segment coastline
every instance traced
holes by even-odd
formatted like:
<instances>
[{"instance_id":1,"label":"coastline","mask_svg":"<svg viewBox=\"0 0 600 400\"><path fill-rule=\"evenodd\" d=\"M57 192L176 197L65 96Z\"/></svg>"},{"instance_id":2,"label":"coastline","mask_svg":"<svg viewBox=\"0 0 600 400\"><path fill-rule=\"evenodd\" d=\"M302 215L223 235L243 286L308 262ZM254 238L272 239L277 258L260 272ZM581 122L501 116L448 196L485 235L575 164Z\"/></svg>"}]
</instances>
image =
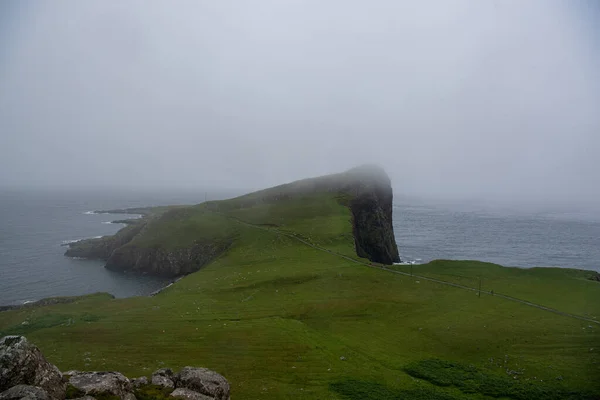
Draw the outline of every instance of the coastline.
<instances>
[{"instance_id":1,"label":"coastline","mask_svg":"<svg viewBox=\"0 0 600 400\"><path fill-rule=\"evenodd\" d=\"M28 300L21 303L9 304L0 304L0 312L40 306L44 306L58 304L65 304L75 302L83 298L99 294L103 294L109 296L113 299L117 297L108 292L92 292L81 295L50 297L44 297L37 300ZM108 222L101 222L104 224L121 224L126 226L137 222L150 214L151 206L146 208L124 209L96 210L83 212L84 215L123 214L132 215L133 218L116 220ZM88 240L99 239L109 235L102 235L76 239L63 240L60 246L65 247ZM159 293L183 277L183 276L171 281L168 284L146 295L140 295L143 297L153 296ZM67 259L84 260L91 258L64 255ZM124 298L141 296L139 295L131 295Z\"/></svg>"},{"instance_id":2,"label":"coastline","mask_svg":"<svg viewBox=\"0 0 600 400\"><path fill-rule=\"evenodd\" d=\"M117 298L109 292L94 292L89 294L70 296L50 297L32 301L26 301L21 304L0 305L0 312L29 308L40 306L46 306L58 304L67 304L72 303L90 296L99 295L101 294L109 296L113 299ZM172 280L166 285L146 295L138 296L128 296L123 298L140 297L154 297L173 285L186 276L184 275Z\"/></svg>"},{"instance_id":3,"label":"coastline","mask_svg":"<svg viewBox=\"0 0 600 400\"><path fill-rule=\"evenodd\" d=\"M185 277L185 275L183 276L178 277L172 281L167 285L149 294L147 297L153 297L159 294L177 282Z\"/></svg>"},{"instance_id":4,"label":"coastline","mask_svg":"<svg viewBox=\"0 0 600 400\"><path fill-rule=\"evenodd\" d=\"M22 304L8 305L0 305L0 312L40 306L46 306L58 304L67 304L72 303L90 296L98 295L102 295L109 296L113 299L115 299L115 296L109 293L105 292L96 292L83 295L75 296L65 296L44 298L39 300L33 301L27 301Z\"/></svg>"}]
</instances>

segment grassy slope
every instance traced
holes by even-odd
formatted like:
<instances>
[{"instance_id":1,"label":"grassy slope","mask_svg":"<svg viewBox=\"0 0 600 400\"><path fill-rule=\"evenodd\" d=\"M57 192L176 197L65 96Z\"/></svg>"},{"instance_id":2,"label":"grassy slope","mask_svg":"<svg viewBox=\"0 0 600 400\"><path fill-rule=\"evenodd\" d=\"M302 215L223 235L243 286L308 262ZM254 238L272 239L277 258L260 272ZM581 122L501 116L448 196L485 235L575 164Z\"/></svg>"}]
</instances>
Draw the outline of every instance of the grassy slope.
<instances>
[{"instance_id":1,"label":"grassy slope","mask_svg":"<svg viewBox=\"0 0 600 400\"><path fill-rule=\"evenodd\" d=\"M419 275L478 288L480 276L482 290L505 294L529 301L535 302L562 311L600 320L600 286L597 282L587 279L592 275L590 271L556 268L536 268L526 269L502 267L498 265L473 261L459 261L437 260L426 265L413 266L413 273ZM406 272L411 268L407 266L397 266L393 268Z\"/></svg>"},{"instance_id":2,"label":"grassy slope","mask_svg":"<svg viewBox=\"0 0 600 400\"><path fill-rule=\"evenodd\" d=\"M202 205L186 209L191 222L184 227L164 221L160 236L188 240L190 236L236 232L236 241L229 252L200 271L185 278L156 297L113 300L99 294L74 303L0 313L0 332L26 334L60 369L119 370L129 376L146 375L159 367L206 366L223 374L231 382L234 398L453 398L487 398L476 392L467 395L452 383L439 387L405 373L405 368L437 370L422 360L434 358L477 366L481 376L515 380L506 370L519 371L518 382L535 382L536 387L559 384L568 387L599 392L600 326L555 314L488 295L477 296L472 292L358 265L336 255L311 248L280 232L294 232L314 243L345 254L353 254L349 211L332 197L319 195L272 205L257 205L248 210L222 206L222 214L208 213ZM582 279L578 271L530 270L507 269L483 263L442 261L419 267L418 272L476 286L476 276L483 274L493 290L575 313L596 316L600 313L600 284ZM232 217L263 226L259 229L242 223Z\"/></svg>"}]
</instances>

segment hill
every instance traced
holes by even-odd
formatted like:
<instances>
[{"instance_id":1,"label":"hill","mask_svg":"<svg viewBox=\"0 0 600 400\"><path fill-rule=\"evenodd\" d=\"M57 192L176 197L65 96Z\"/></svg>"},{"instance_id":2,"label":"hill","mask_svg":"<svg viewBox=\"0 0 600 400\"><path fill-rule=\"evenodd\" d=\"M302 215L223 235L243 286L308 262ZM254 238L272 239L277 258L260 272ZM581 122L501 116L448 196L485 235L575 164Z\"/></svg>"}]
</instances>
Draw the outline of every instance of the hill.
<instances>
[{"instance_id":1,"label":"hill","mask_svg":"<svg viewBox=\"0 0 600 400\"><path fill-rule=\"evenodd\" d=\"M25 334L61 370L118 370L133 378L166 366L177 370L187 365L205 366L222 374L230 381L233 398L254 399L494 399L592 399L600 396L600 324L600 283L588 279L589 271L545 269L524 270L471 261L438 261L422 266L403 266L389 266L357 256L356 226L361 204L381 202L381 211L385 212L384 196L368 194L369 183L349 186L337 175L335 189L323 178L298 182L229 200L147 214L144 228L125 245L141 249L161 249L212 241L227 244L226 250L216 253L198 272L191 273L156 296L120 299L98 293L71 302L24 308L0 313L0 334ZM364 197L339 189L364 188ZM365 220L386 221L370 214L365 206Z\"/></svg>"},{"instance_id":2,"label":"hill","mask_svg":"<svg viewBox=\"0 0 600 400\"><path fill-rule=\"evenodd\" d=\"M328 197L350 209L350 218L340 215L339 223L326 229L337 229L339 237L348 234L343 217L351 222L356 254L374 261L389 264L400 261L392 227L392 190L389 179L381 168L367 165L352 169L344 173L303 180L256 192L227 201L211 202L189 207L163 208L139 208L127 210L96 211L100 213L124 213L142 214L144 218L129 221L128 225L115 235L71 243L65 254L69 256L107 260L106 267L113 270L132 271L167 276L180 276L196 271L224 253L233 245L238 236L237 227L224 219L244 217L247 222L293 231L297 234L308 233L323 235L321 228L313 227L307 231L308 225L317 221L316 217L327 216L336 205L323 198ZM313 207L311 220L303 219L304 231L297 226L296 216L290 211L299 209L306 212Z\"/></svg>"}]
</instances>

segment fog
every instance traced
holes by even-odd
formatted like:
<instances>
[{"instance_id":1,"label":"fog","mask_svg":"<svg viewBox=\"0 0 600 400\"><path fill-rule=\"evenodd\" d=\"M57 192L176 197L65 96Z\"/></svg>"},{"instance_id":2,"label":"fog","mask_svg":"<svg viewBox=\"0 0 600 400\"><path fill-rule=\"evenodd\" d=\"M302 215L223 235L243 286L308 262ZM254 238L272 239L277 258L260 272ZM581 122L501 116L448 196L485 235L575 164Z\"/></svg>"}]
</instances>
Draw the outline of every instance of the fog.
<instances>
[{"instance_id":1,"label":"fog","mask_svg":"<svg viewBox=\"0 0 600 400\"><path fill-rule=\"evenodd\" d=\"M227 188L260 188L310 176L338 172L363 163L377 163L388 171L396 193L457 198L506 199L527 202L595 203L599 195L600 147L600 14L597 2L536 0L464 1L261 0L243 1L106 2L102 1L0 1L0 186L174 188L218 187Z\"/></svg>"}]
</instances>

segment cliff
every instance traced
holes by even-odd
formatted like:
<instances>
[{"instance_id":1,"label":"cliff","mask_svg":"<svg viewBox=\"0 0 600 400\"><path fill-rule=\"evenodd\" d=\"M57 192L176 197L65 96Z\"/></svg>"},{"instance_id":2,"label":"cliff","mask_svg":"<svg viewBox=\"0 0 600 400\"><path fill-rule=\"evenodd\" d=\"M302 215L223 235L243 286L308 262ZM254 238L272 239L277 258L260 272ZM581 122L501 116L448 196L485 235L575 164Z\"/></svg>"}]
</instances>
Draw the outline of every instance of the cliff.
<instances>
[{"instance_id":1,"label":"cliff","mask_svg":"<svg viewBox=\"0 0 600 400\"><path fill-rule=\"evenodd\" d=\"M226 252L234 244L240 228L239 224L233 223L232 218L240 219L241 211L248 222L294 231L293 225L303 218L307 221L329 211L299 210L306 204L317 204L332 199L348 208L351 216L351 229L356 254L374 262L389 264L400 261L392 224L392 207L393 195L389 177L382 168L368 165L355 168L343 173L302 180L274 187L229 200L210 202L188 207L162 208L154 212L150 208L141 213L139 208L131 212L143 214L142 218L134 221L113 236L81 241L71 244L65 255L74 257L95 258L105 260L107 269L170 276L179 276L194 272ZM291 224L292 216L297 219Z\"/></svg>"},{"instance_id":2,"label":"cliff","mask_svg":"<svg viewBox=\"0 0 600 400\"><path fill-rule=\"evenodd\" d=\"M394 235L392 218L393 208L393 193L389 179L383 170L375 167L367 167L355 170L357 179L356 183L348 188L349 191L355 191L354 196L351 197L350 206L353 216L353 232L357 255L383 264L390 264L400 261L398 250Z\"/></svg>"},{"instance_id":3,"label":"cliff","mask_svg":"<svg viewBox=\"0 0 600 400\"><path fill-rule=\"evenodd\" d=\"M66 256L72 257L91 258L95 259L108 260L114 251L128 243L137 235L140 233L145 226L147 221L144 218L139 220L131 220L132 222L112 236L104 236L100 238L86 239L69 244L69 248L65 253Z\"/></svg>"},{"instance_id":4,"label":"cliff","mask_svg":"<svg viewBox=\"0 0 600 400\"><path fill-rule=\"evenodd\" d=\"M282 185L245 195L227 202L213 202L207 205L215 210L221 211L233 208L248 208L266 204L272 204L317 193L327 193L344 196L337 199L349 208L352 214L352 231L354 239L355 249L357 255L382 264L391 264L400 260L392 224L393 200L393 193L389 177L382 168L374 165L363 165L342 173L306 179Z\"/></svg>"}]
</instances>

